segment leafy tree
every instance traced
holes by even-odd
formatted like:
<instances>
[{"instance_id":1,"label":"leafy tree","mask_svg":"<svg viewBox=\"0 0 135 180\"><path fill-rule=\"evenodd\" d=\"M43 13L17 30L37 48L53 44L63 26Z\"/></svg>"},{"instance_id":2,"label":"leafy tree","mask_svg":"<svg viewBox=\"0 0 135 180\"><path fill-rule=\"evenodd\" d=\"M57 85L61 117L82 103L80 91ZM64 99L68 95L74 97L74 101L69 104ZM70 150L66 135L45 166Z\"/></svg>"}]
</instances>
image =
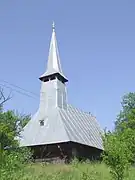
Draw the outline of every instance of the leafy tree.
<instances>
[{"instance_id":1,"label":"leafy tree","mask_svg":"<svg viewBox=\"0 0 135 180\"><path fill-rule=\"evenodd\" d=\"M8 111L4 112L3 107L4 103L10 99L9 97L5 98L3 91L0 91L0 179L3 180L8 180L14 179L16 172L20 171L21 175L23 173L24 165L25 161L30 159L31 155L30 151L26 148L19 148L19 145L17 140L16 139L17 136L19 136L20 132L30 119L30 116L28 115L18 115L20 114L13 112L15 111ZM19 177L15 179L20 179Z\"/></svg>"},{"instance_id":2,"label":"leafy tree","mask_svg":"<svg viewBox=\"0 0 135 180\"><path fill-rule=\"evenodd\" d=\"M103 139L105 152L103 154L103 160L110 168L110 172L112 176L115 180L123 180L129 167L130 166L133 155L131 149L131 144L126 141L125 140L125 135L129 133L130 132L126 132L120 136L118 133L114 132L107 132L104 137Z\"/></svg>"},{"instance_id":3,"label":"leafy tree","mask_svg":"<svg viewBox=\"0 0 135 180\"><path fill-rule=\"evenodd\" d=\"M15 137L19 136L20 131L21 131L24 126L29 120L30 119L29 116L23 116L25 115L21 116L17 115L12 111L9 111L5 112L1 112L0 115L0 136L1 148L12 147L10 146L14 147L18 145L17 140L15 140Z\"/></svg>"},{"instance_id":4,"label":"leafy tree","mask_svg":"<svg viewBox=\"0 0 135 180\"><path fill-rule=\"evenodd\" d=\"M1 149L9 148L10 147L14 147L18 146L18 143L16 139L15 141L15 137L19 136L19 134L23 127L27 124L30 119L30 115L21 115L18 113L13 112L15 111L8 111L4 112L3 109L3 107L4 103L8 101L11 97L10 95L6 97L5 96L3 91L0 87L0 143Z\"/></svg>"},{"instance_id":5,"label":"leafy tree","mask_svg":"<svg viewBox=\"0 0 135 180\"><path fill-rule=\"evenodd\" d=\"M125 136L125 137L124 141L129 142L130 142L132 146L131 146L133 154L134 154L134 156L132 160L132 162L135 162L135 93L131 93L132 92L128 93L129 94L123 96L121 104L122 104L122 109L115 123L116 126L115 129L116 132L120 134L118 135L124 134ZM127 132L126 134L124 133Z\"/></svg>"},{"instance_id":6,"label":"leafy tree","mask_svg":"<svg viewBox=\"0 0 135 180\"><path fill-rule=\"evenodd\" d=\"M129 114L133 112L131 111L135 109L135 93L131 93L131 92L123 96L121 104L122 105L122 109L119 114L116 120L115 125L115 129L121 131L122 129L121 125L122 125L123 122L127 122L129 118ZM134 128L135 127L135 123L133 127L130 126L130 128Z\"/></svg>"},{"instance_id":7,"label":"leafy tree","mask_svg":"<svg viewBox=\"0 0 135 180\"><path fill-rule=\"evenodd\" d=\"M26 115L22 114L23 115L19 114L18 115L19 120L18 124L21 129L19 130L21 130L26 126L29 121L30 121L31 117L30 115Z\"/></svg>"},{"instance_id":8,"label":"leafy tree","mask_svg":"<svg viewBox=\"0 0 135 180\"><path fill-rule=\"evenodd\" d=\"M120 126L122 130L122 131L117 130L117 132L119 135L120 136L124 136L124 141L130 145L131 150L133 154L133 157L131 162L134 163L135 161L135 109L131 109L133 110L130 110L129 114L126 115L127 119L127 121L122 121L120 125Z\"/></svg>"},{"instance_id":9,"label":"leafy tree","mask_svg":"<svg viewBox=\"0 0 135 180\"><path fill-rule=\"evenodd\" d=\"M110 167L112 176L117 180L121 180L124 178L126 170L128 169L129 165L130 165L135 162L135 93L129 93L123 97L121 104L122 104L122 109L119 114L115 123L115 130L112 132L107 132L103 138L105 152L103 155L103 159L106 164Z\"/></svg>"}]
</instances>

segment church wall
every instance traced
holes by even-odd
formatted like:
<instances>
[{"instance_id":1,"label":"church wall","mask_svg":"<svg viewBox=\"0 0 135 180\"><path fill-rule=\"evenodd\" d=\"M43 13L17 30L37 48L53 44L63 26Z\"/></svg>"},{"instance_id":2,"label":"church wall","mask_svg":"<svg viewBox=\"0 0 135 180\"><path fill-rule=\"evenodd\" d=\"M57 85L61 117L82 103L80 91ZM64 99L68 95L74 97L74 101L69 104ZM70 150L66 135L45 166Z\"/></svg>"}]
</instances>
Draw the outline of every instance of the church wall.
<instances>
[{"instance_id":1,"label":"church wall","mask_svg":"<svg viewBox=\"0 0 135 180\"><path fill-rule=\"evenodd\" d=\"M58 80L57 81L57 103L58 107L66 109L64 108L67 108L67 95L66 88L65 84Z\"/></svg>"},{"instance_id":2,"label":"church wall","mask_svg":"<svg viewBox=\"0 0 135 180\"><path fill-rule=\"evenodd\" d=\"M76 157L77 158L80 160L87 160L85 159L94 160L99 160L101 159L100 155L101 156L102 151L98 149L84 145L78 143L70 142L65 142L67 143L52 144L48 145L36 146L31 147L31 148L34 153L33 157L35 158L33 159L41 159L45 161L48 159L51 161L51 159L57 158L61 159L65 159L69 161L74 158Z\"/></svg>"},{"instance_id":3,"label":"church wall","mask_svg":"<svg viewBox=\"0 0 135 180\"><path fill-rule=\"evenodd\" d=\"M76 157L80 160L86 160L84 159L95 160L100 160L101 158L101 156L102 150L100 150L96 148L85 145L84 145L77 143L73 143L72 141L71 145L72 149L72 157Z\"/></svg>"},{"instance_id":4,"label":"church wall","mask_svg":"<svg viewBox=\"0 0 135 180\"><path fill-rule=\"evenodd\" d=\"M50 80L52 81L42 82L41 86L40 97L40 109L43 109L41 108L47 109L52 107L56 107L56 88L57 84L56 80Z\"/></svg>"}]
</instances>

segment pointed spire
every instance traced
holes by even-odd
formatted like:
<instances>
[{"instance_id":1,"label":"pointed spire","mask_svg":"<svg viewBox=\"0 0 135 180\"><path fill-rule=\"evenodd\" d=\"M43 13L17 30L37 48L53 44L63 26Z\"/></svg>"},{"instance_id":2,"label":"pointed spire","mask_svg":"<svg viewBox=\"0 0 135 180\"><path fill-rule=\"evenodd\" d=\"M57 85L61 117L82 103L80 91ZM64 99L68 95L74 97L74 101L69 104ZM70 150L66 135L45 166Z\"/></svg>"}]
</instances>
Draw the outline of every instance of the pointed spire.
<instances>
[{"instance_id":1,"label":"pointed spire","mask_svg":"<svg viewBox=\"0 0 135 180\"><path fill-rule=\"evenodd\" d=\"M57 73L61 75L59 76L61 76L66 80L67 80L64 75L62 71L60 60L58 48L57 43L56 37L55 26L54 22L53 21L52 28L52 35L50 44L49 53L48 59L47 68L46 72L40 77L40 80L43 76L44 77Z\"/></svg>"}]
</instances>

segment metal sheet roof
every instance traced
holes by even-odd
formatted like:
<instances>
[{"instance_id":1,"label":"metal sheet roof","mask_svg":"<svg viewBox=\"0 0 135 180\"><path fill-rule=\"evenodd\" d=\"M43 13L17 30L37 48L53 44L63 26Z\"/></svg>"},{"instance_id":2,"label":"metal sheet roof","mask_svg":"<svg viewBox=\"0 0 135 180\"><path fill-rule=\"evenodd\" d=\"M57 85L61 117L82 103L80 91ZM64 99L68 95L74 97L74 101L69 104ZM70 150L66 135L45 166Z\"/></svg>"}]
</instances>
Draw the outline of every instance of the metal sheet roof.
<instances>
[{"instance_id":1,"label":"metal sheet roof","mask_svg":"<svg viewBox=\"0 0 135 180\"><path fill-rule=\"evenodd\" d=\"M98 124L95 117L92 116L88 113L83 112L69 105L68 106L67 110L62 109L57 107L58 108L53 108L50 112L48 111L43 119L44 119L44 126L41 126L39 120L41 119L40 114L38 111L36 114L25 127L23 132L21 133L22 137L20 141L20 146L30 146L37 145L50 144L70 141L86 145L100 149L103 149L102 140L101 135L102 131Z\"/></svg>"}]
</instances>

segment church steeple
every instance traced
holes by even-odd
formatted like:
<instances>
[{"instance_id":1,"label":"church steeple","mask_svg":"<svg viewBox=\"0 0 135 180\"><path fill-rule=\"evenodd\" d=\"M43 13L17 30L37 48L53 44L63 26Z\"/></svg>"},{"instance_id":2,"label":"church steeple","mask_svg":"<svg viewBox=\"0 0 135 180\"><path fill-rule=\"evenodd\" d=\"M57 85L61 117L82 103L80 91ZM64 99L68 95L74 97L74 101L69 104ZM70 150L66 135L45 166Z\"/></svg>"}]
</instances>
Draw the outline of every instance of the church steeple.
<instances>
[{"instance_id":1,"label":"church steeple","mask_svg":"<svg viewBox=\"0 0 135 180\"><path fill-rule=\"evenodd\" d=\"M66 109L67 107L67 94L65 81L66 82L68 81L65 77L62 71L58 49L57 44L55 29L54 23L53 22L52 29L52 35L50 45L49 54L48 59L46 72L38 79L40 79L42 83L41 82L40 100L40 111L44 112L45 109L48 110L52 108L57 107Z\"/></svg>"},{"instance_id":2,"label":"church steeple","mask_svg":"<svg viewBox=\"0 0 135 180\"><path fill-rule=\"evenodd\" d=\"M64 75L62 71L60 60L60 59L57 43L55 28L55 25L53 21L52 28L52 35L50 44L49 53L48 59L46 72L41 76L40 77L39 79L43 81L45 81L49 79L47 78L51 78L55 76L55 77L59 78L62 82L66 82L68 81L66 77Z\"/></svg>"}]
</instances>

